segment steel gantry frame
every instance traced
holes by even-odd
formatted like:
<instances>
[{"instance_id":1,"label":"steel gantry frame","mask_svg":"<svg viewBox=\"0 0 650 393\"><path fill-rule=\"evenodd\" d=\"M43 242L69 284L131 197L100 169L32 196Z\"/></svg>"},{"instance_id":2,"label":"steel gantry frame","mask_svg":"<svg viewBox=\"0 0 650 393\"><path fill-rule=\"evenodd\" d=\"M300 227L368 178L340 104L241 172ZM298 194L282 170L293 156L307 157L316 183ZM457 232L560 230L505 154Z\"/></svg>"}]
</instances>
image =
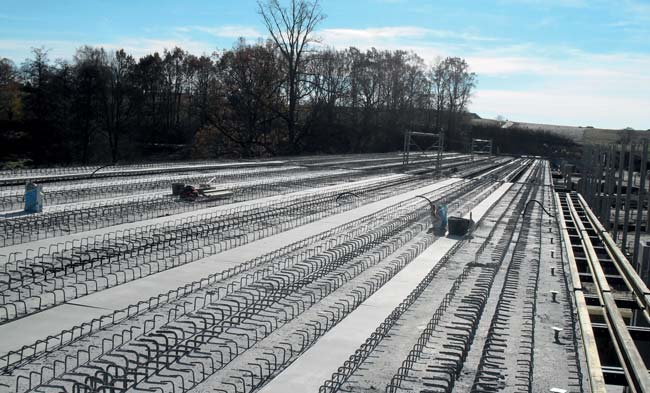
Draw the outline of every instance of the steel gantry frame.
<instances>
[{"instance_id":1,"label":"steel gantry frame","mask_svg":"<svg viewBox=\"0 0 650 393\"><path fill-rule=\"evenodd\" d=\"M472 161L474 161L475 155L479 154L483 154L492 155L493 142L492 139L480 139L472 138L471 147L471 153Z\"/></svg>"},{"instance_id":2,"label":"steel gantry frame","mask_svg":"<svg viewBox=\"0 0 650 393\"><path fill-rule=\"evenodd\" d=\"M442 155L444 147L444 134L440 133L432 133L418 132L407 130L404 134L403 163L404 166L409 165L411 158L411 150L413 147L418 149L422 157L430 157L427 152L434 154L434 156L431 161L435 160L436 164L436 170L440 172ZM428 140L432 142L427 145L421 145L422 140ZM421 143L417 143L419 139Z\"/></svg>"},{"instance_id":3,"label":"steel gantry frame","mask_svg":"<svg viewBox=\"0 0 650 393\"><path fill-rule=\"evenodd\" d=\"M567 254L590 380L591 392L596 393L607 392L607 385L627 386L626 392L650 392L650 377L646 362L650 363L650 323L650 291L640 278L628 260L588 206L587 202L579 193L555 193L564 246Z\"/></svg>"}]
</instances>

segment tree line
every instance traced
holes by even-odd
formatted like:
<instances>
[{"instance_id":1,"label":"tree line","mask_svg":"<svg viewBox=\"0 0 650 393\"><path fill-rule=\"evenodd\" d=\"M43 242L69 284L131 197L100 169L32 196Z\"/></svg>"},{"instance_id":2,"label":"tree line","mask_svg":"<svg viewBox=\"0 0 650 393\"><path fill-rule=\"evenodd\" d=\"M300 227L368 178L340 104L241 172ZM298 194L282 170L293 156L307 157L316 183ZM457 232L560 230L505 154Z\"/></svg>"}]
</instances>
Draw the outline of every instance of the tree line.
<instances>
[{"instance_id":1,"label":"tree line","mask_svg":"<svg viewBox=\"0 0 650 393\"><path fill-rule=\"evenodd\" d=\"M275 0L259 2L259 13L269 32L269 39L250 42L240 38L231 49L200 55L192 54L178 47L136 58L123 50L109 51L99 47L82 46L71 60L51 60L45 48L33 48L31 57L18 66L6 58L0 61L0 161L30 159L35 163L81 163L176 158L253 157L310 153L336 153L393 151L400 149L405 129L445 133L448 148L462 148L467 136L465 112L477 80L466 61L457 57L438 59L431 66L413 52L350 48L340 50L320 45L314 32L324 17L317 1L291 0L286 6Z\"/></svg>"},{"instance_id":2,"label":"tree line","mask_svg":"<svg viewBox=\"0 0 650 393\"><path fill-rule=\"evenodd\" d=\"M491 139L493 143L494 149L493 153L517 155L530 155L547 157L553 160L560 159L577 160L581 155L583 147L568 137L547 131L533 130L516 125L516 124L507 128L502 128L500 123L473 123L471 129L472 137L479 139Z\"/></svg>"}]
</instances>

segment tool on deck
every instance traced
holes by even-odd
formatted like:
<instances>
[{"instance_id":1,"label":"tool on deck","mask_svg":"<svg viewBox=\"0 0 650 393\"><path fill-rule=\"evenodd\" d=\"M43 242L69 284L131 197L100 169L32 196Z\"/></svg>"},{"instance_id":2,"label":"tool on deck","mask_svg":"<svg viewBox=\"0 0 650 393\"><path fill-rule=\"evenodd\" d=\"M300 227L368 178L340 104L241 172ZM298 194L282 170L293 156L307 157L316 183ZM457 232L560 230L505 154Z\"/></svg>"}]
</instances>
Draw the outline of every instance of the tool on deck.
<instances>
[{"instance_id":1,"label":"tool on deck","mask_svg":"<svg viewBox=\"0 0 650 393\"><path fill-rule=\"evenodd\" d=\"M176 183L172 184L172 195L179 195L180 200L192 202L202 200L207 200L230 197L233 193L229 188L217 188L212 185L212 182L216 179L214 178L207 183L201 184L197 187L190 185L186 185L182 183Z\"/></svg>"}]
</instances>

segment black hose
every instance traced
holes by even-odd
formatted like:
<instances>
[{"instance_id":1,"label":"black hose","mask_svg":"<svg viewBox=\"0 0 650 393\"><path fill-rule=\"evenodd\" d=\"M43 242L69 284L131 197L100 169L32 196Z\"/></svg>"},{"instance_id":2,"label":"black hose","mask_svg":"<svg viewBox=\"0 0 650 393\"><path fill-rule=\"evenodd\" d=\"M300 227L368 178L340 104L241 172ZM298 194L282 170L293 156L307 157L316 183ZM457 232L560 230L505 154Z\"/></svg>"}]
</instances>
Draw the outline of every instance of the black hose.
<instances>
[{"instance_id":1,"label":"black hose","mask_svg":"<svg viewBox=\"0 0 650 393\"><path fill-rule=\"evenodd\" d=\"M431 209L432 215L435 216L436 215L435 204L427 197L423 195L418 195L414 197L417 198L422 198L426 200L429 204Z\"/></svg>"},{"instance_id":2,"label":"black hose","mask_svg":"<svg viewBox=\"0 0 650 393\"><path fill-rule=\"evenodd\" d=\"M555 217L550 213L548 212L540 201L533 199L532 199L528 201L523 210L522 215L523 216L526 214L528 207L532 202L536 202L549 217Z\"/></svg>"},{"instance_id":3,"label":"black hose","mask_svg":"<svg viewBox=\"0 0 650 393\"><path fill-rule=\"evenodd\" d=\"M107 167L116 165L117 164L116 162L114 163L108 164L100 167L98 168L90 174L88 178L92 178L98 171Z\"/></svg>"},{"instance_id":4,"label":"black hose","mask_svg":"<svg viewBox=\"0 0 650 393\"><path fill-rule=\"evenodd\" d=\"M336 202L338 203L339 199L344 196L347 195L351 195L357 198L359 198L360 197L356 194L352 192L345 192L338 194L336 198Z\"/></svg>"}]
</instances>

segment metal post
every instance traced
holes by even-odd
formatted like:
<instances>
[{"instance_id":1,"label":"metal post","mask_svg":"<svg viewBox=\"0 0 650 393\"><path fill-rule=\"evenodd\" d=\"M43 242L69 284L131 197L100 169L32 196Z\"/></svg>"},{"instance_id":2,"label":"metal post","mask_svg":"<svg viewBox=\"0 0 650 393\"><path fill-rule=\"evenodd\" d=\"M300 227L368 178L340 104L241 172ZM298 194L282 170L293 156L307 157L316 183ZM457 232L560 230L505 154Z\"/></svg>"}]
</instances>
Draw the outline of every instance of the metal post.
<instances>
[{"instance_id":1,"label":"metal post","mask_svg":"<svg viewBox=\"0 0 650 393\"><path fill-rule=\"evenodd\" d=\"M590 149L588 168L589 177L588 188L588 192L590 200L589 204L593 207L595 206L595 200L596 200L594 188L595 182L595 172L594 167L595 169L596 159L595 148L593 145Z\"/></svg>"},{"instance_id":2,"label":"metal post","mask_svg":"<svg viewBox=\"0 0 650 393\"><path fill-rule=\"evenodd\" d=\"M632 184L632 175L634 171L634 147L630 142L629 147L629 156L627 172L627 178L625 204L625 208L621 247L621 251L625 254L627 250L627 236L629 224L630 214L630 204Z\"/></svg>"},{"instance_id":3,"label":"metal post","mask_svg":"<svg viewBox=\"0 0 650 393\"><path fill-rule=\"evenodd\" d=\"M623 175L623 171L625 152L625 147L621 142L620 147L620 154L619 158L618 171L617 188L615 206L614 228L614 232L613 234L615 243L618 241L618 236L620 221L621 197L622 191Z\"/></svg>"},{"instance_id":4,"label":"metal post","mask_svg":"<svg viewBox=\"0 0 650 393\"><path fill-rule=\"evenodd\" d=\"M593 208L595 205L595 194L594 190L595 176L595 163L596 159L595 148L594 146L590 146L589 151L587 167L588 179L587 188L587 192L589 199L589 205Z\"/></svg>"},{"instance_id":5,"label":"metal post","mask_svg":"<svg viewBox=\"0 0 650 393\"><path fill-rule=\"evenodd\" d=\"M646 286L650 285L650 242L646 241L641 247L639 251L641 252L640 258L639 265L633 265L636 270L639 274L640 279L646 284ZM632 315L631 322L631 326L641 326L646 325L645 318L641 315L643 310L638 310L634 309Z\"/></svg>"},{"instance_id":6,"label":"metal post","mask_svg":"<svg viewBox=\"0 0 650 393\"><path fill-rule=\"evenodd\" d=\"M604 218L602 215L603 193L603 155L602 148L600 145L596 150L596 158L597 160L596 164L595 183L595 190L596 202L595 206L596 210L600 216L600 220L602 224Z\"/></svg>"},{"instance_id":7,"label":"metal post","mask_svg":"<svg viewBox=\"0 0 650 393\"><path fill-rule=\"evenodd\" d=\"M591 176L590 172L591 158L590 153L591 155L591 147L586 145L584 154L583 165L583 170L582 168L584 179L583 186L583 190L581 191L585 197L587 202L590 204L591 202L591 197L589 192L590 176Z\"/></svg>"},{"instance_id":8,"label":"metal post","mask_svg":"<svg viewBox=\"0 0 650 393\"><path fill-rule=\"evenodd\" d=\"M439 134L438 139L438 147L437 162L437 166L436 164L438 174L440 174L441 170L441 164L442 154L444 147L444 134Z\"/></svg>"},{"instance_id":9,"label":"metal post","mask_svg":"<svg viewBox=\"0 0 650 393\"><path fill-rule=\"evenodd\" d=\"M470 150L471 156L471 160L472 162L476 159L474 158L475 154L475 139L472 139L471 142L471 147L470 145L471 152Z\"/></svg>"},{"instance_id":10,"label":"metal post","mask_svg":"<svg viewBox=\"0 0 650 393\"><path fill-rule=\"evenodd\" d=\"M638 271L640 277L643 282L648 286L650 286L650 241L646 241L641 247L641 262Z\"/></svg>"},{"instance_id":11,"label":"metal post","mask_svg":"<svg viewBox=\"0 0 650 393\"><path fill-rule=\"evenodd\" d=\"M633 266L637 266L639 258L638 253L639 249L642 218L645 195L645 185L648 154L648 141L644 139L643 144L642 159L640 168L639 185L639 189L637 197L637 206L635 228L635 237L633 249Z\"/></svg>"},{"instance_id":12,"label":"metal post","mask_svg":"<svg viewBox=\"0 0 650 393\"><path fill-rule=\"evenodd\" d=\"M411 145L410 140L411 136L410 131L406 130L404 136L404 140L403 161L403 165L406 166L409 164L409 160L410 146Z\"/></svg>"},{"instance_id":13,"label":"metal post","mask_svg":"<svg viewBox=\"0 0 650 393\"><path fill-rule=\"evenodd\" d=\"M650 233L650 197L647 198L646 214L647 218L645 230L646 233ZM648 184L649 180L647 179L648 175L647 171L643 174L646 179L646 184ZM646 192L646 195L648 195L648 192Z\"/></svg>"},{"instance_id":14,"label":"metal post","mask_svg":"<svg viewBox=\"0 0 650 393\"><path fill-rule=\"evenodd\" d=\"M583 151L583 156L581 166L581 180L580 193L584 196L587 201L589 201L589 197L587 194L587 185L589 177L588 176L588 162L589 146L584 146Z\"/></svg>"},{"instance_id":15,"label":"metal post","mask_svg":"<svg viewBox=\"0 0 650 393\"><path fill-rule=\"evenodd\" d=\"M614 150L614 146L609 146L607 154L607 161L605 179L605 194L606 192L603 214L605 217L605 229L610 232L611 228L611 206L612 202L613 182L613 172Z\"/></svg>"},{"instance_id":16,"label":"metal post","mask_svg":"<svg viewBox=\"0 0 650 393\"><path fill-rule=\"evenodd\" d=\"M573 167L574 169L573 165L567 164L564 165L565 175L565 185L567 189L571 191L572 189L573 171L574 173Z\"/></svg>"}]
</instances>

